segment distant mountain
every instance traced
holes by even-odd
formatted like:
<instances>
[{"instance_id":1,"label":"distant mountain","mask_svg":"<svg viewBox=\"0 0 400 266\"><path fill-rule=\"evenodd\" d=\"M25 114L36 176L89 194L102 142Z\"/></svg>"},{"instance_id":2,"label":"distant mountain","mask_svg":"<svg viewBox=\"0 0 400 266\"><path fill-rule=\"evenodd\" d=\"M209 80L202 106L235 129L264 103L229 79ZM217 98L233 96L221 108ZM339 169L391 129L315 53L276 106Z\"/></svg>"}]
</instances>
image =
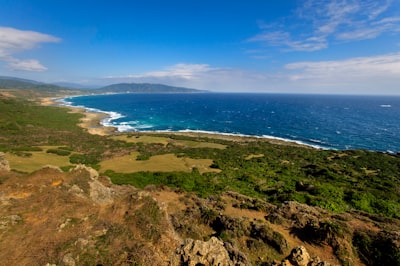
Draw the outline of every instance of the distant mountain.
<instances>
[{"instance_id":1,"label":"distant mountain","mask_svg":"<svg viewBox=\"0 0 400 266\"><path fill-rule=\"evenodd\" d=\"M64 82L56 82L51 84L66 88L79 89L96 89L100 87L101 86L89 86L76 83Z\"/></svg>"},{"instance_id":2,"label":"distant mountain","mask_svg":"<svg viewBox=\"0 0 400 266\"><path fill-rule=\"evenodd\" d=\"M21 78L5 76L0 76L0 80L2 80L17 81L29 83L34 84L44 84L46 83L36 81L34 80L25 79Z\"/></svg>"},{"instance_id":3,"label":"distant mountain","mask_svg":"<svg viewBox=\"0 0 400 266\"><path fill-rule=\"evenodd\" d=\"M14 78L4 77L0 77L0 88L29 88L43 85L44 83L23 79Z\"/></svg>"},{"instance_id":4,"label":"distant mountain","mask_svg":"<svg viewBox=\"0 0 400 266\"><path fill-rule=\"evenodd\" d=\"M11 77L4 77L0 76L0 89L14 89L35 90L48 93L55 92L62 92L67 93L70 91L76 93L86 94L116 93L201 93L207 91L188 88L171 86L161 84L139 83L124 83L114 84L99 88L89 88L83 85L72 83L61 83L51 84L30 80Z\"/></svg>"},{"instance_id":5,"label":"distant mountain","mask_svg":"<svg viewBox=\"0 0 400 266\"><path fill-rule=\"evenodd\" d=\"M107 93L105 92L126 93L199 93L207 91L188 88L171 86L161 84L139 83L120 83L118 84L114 84L103 87L92 91L98 92L102 92Z\"/></svg>"},{"instance_id":6,"label":"distant mountain","mask_svg":"<svg viewBox=\"0 0 400 266\"><path fill-rule=\"evenodd\" d=\"M17 89L27 91L35 91L48 94L72 92L77 93L77 91L73 89L58 86L53 84L49 84L31 80L15 78L11 77L0 77L0 89Z\"/></svg>"}]
</instances>

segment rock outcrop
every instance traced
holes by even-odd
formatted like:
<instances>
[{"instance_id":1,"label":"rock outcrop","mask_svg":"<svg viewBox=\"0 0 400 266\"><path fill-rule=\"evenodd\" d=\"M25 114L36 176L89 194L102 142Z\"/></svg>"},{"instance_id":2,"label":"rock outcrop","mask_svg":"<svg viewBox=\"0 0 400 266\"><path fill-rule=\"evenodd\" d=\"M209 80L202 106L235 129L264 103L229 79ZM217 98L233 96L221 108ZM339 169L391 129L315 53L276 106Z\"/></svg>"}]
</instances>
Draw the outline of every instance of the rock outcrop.
<instances>
[{"instance_id":1,"label":"rock outcrop","mask_svg":"<svg viewBox=\"0 0 400 266\"><path fill-rule=\"evenodd\" d=\"M64 185L68 187L70 192L82 197L89 196L94 203L99 204L109 204L113 203L113 192L116 193L111 188L106 186L99 180L99 176L98 172L94 169L90 167L83 165L77 165L76 167L70 170L68 179ZM108 180L109 184L111 182Z\"/></svg>"},{"instance_id":2,"label":"rock outcrop","mask_svg":"<svg viewBox=\"0 0 400 266\"><path fill-rule=\"evenodd\" d=\"M311 257L310 255L304 246L299 246L294 248L291 252L289 256L280 262L275 262L270 265L273 266L333 266L333 265L327 262L323 261L318 257Z\"/></svg>"},{"instance_id":3,"label":"rock outcrop","mask_svg":"<svg viewBox=\"0 0 400 266\"><path fill-rule=\"evenodd\" d=\"M311 259L310 255L309 254L304 246L300 246L296 247L292 250L290 255L288 258L290 262L294 265L302 266L306 266L310 263Z\"/></svg>"},{"instance_id":4,"label":"rock outcrop","mask_svg":"<svg viewBox=\"0 0 400 266\"><path fill-rule=\"evenodd\" d=\"M10 166L8 161L6 160L5 155L3 152L0 152L0 171L10 171Z\"/></svg>"},{"instance_id":5,"label":"rock outcrop","mask_svg":"<svg viewBox=\"0 0 400 266\"><path fill-rule=\"evenodd\" d=\"M245 257L241 256L239 261L234 257L230 257L228 251L225 247L224 242L212 236L209 241L205 242L200 240L186 239L183 245L182 245L177 249L170 262L170 266L181 266L186 265L191 266L202 265L206 266L219 265L229 266L244 265L242 266L249 265Z\"/></svg>"}]
</instances>

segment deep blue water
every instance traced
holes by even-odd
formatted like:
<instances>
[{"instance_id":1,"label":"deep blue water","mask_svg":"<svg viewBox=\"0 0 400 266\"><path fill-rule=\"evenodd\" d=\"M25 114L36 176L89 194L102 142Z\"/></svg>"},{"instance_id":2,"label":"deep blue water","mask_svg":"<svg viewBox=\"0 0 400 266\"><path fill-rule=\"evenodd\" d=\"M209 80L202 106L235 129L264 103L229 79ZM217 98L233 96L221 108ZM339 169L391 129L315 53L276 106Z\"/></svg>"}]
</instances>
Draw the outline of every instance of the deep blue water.
<instances>
[{"instance_id":1,"label":"deep blue water","mask_svg":"<svg viewBox=\"0 0 400 266\"><path fill-rule=\"evenodd\" d=\"M362 149L389 152L400 152L400 97L376 96L287 95L275 94L230 94L208 93L206 94L123 94L87 96L68 98L64 100L74 106L84 106L93 110L104 111L110 113L110 119L103 121L104 124L114 126L120 131L201 131L269 137L274 137L296 141L323 148L338 149Z\"/></svg>"}]
</instances>

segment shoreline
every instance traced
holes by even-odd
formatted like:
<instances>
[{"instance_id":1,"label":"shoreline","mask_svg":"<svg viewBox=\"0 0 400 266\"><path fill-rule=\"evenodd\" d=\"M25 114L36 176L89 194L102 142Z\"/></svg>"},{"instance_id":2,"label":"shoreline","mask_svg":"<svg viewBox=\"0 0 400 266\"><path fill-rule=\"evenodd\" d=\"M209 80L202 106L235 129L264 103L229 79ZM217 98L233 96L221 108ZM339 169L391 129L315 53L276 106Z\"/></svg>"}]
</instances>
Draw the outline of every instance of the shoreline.
<instances>
[{"instance_id":1,"label":"shoreline","mask_svg":"<svg viewBox=\"0 0 400 266\"><path fill-rule=\"evenodd\" d=\"M118 131L118 127L104 125L103 121L108 121L113 118L111 113L99 110L95 110L90 108L73 106L65 102L59 101L72 96L65 95L60 97L49 97L41 99L41 104L47 106L51 106L64 107L70 109L70 113L78 113L84 115L84 116L77 125L86 130L89 134L104 136L108 136L116 134L121 135L127 134L154 135L167 134L172 135L202 138L207 138L237 142L258 141L265 141L273 144L290 146L321 150L327 149L316 145L312 145L298 141L269 136L256 136L227 133L211 132L194 130L172 131L130 131L124 132Z\"/></svg>"},{"instance_id":2,"label":"shoreline","mask_svg":"<svg viewBox=\"0 0 400 266\"><path fill-rule=\"evenodd\" d=\"M101 112L88 111L88 109L83 107L77 107L66 104L63 104L56 100L64 99L71 96L62 96L60 97L52 97L42 98L40 103L44 106L52 106L68 108L71 111L68 113L78 113L84 115L79 121L78 126L88 131L88 133L95 135L106 136L110 135L117 132L117 128L104 126L102 123L102 121L110 117L109 113Z\"/></svg>"}]
</instances>

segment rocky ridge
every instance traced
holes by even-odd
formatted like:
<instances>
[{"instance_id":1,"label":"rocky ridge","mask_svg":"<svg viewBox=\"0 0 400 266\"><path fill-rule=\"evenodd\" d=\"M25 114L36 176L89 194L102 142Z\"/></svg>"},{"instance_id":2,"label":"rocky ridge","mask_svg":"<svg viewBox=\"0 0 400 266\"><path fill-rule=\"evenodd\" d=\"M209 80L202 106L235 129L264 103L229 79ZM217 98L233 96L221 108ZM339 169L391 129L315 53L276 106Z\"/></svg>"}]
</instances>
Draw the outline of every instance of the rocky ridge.
<instances>
[{"instance_id":1,"label":"rocky ridge","mask_svg":"<svg viewBox=\"0 0 400 266\"><path fill-rule=\"evenodd\" d=\"M367 248L378 251L378 247L384 246L389 258L400 248L399 224L397 220L368 215L361 212L336 214L295 202L287 202L278 207L263 201L231 192L203 199L189 193L160 186L152 186L139 190L131 186L114 186L107 177L101 176L93 169L80 164L66 173L55 167L47 167L28 175L5 171L0 172L0 232L2 249L0 260L5 265L30 265L33 261L39 265L172 265L341 265L362 265L376 262L363 249L362 243L368 240L372 244Z\"/></svg>"}]
</instances>

